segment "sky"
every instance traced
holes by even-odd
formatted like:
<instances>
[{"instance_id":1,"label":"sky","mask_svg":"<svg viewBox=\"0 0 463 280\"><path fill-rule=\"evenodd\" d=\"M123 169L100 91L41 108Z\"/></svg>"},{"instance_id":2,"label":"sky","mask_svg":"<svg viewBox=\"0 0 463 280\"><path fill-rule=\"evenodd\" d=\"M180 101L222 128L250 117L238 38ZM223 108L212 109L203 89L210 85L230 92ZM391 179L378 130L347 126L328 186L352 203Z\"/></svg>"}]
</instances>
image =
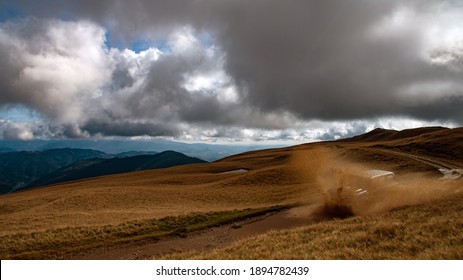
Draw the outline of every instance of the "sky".
<instances>
[{"instance_id":1,"label":"sky","mask_svg":"<svg viewBox=\"0 0 463 280\"><path fill-rule=\"evenodd\" d=\"M296 143L344 138L366 132L375 128L402 129L424 126L458 127L463 125L463 0L303 0L284 1L274 0L162 0L104 0L98 1L78 0L0 0L0 139L32 139L107 138L120 137L130 139L157 137L189 142L226 143Z\"/></svg>"}]
</instances>

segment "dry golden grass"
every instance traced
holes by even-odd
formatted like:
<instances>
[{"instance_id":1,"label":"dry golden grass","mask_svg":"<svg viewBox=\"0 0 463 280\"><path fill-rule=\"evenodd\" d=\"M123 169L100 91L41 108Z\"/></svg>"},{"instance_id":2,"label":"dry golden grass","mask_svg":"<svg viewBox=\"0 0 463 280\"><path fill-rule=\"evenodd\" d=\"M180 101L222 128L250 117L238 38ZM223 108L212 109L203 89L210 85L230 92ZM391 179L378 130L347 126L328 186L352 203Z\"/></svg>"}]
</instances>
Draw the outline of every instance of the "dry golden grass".
<instances>
[{"instance_id":1,"label":"dry golden grass","mask_svg":"<svg viewBox=\"0 0 463 280\"><path fill-rule=\"evenodd\" d=\"M186 254L172 255L167 258L180 259L463 259L463 193L461 192L454 197L441 200L437 202L407 207L384 214L350 218L342 220L331 220L313 225L290 230L275 232L242 241L226 248L204 253L197 253L193 252Z\"/></svg>"},{"instance_id":2,"label":"dry golden grass","mask_svg":"<svg viewBox=\"0 0 463 280\"><path fill-rule=\"evenodd\" d=\"M65 253L68 247L74 250L84 250L88 247L145 239L144 231L132 232L130 238L119 235L120 231L124 232L127 224L147 224L169 216L186 217L202 215L213 212L247 212L251 209L267 208L278 205L286 205L301 201L301 193L306 187L298 172L292 170L290 160L291 156L288 151L275 150L267 153L262 157L258 154L250 153L212 164L185 166L163 170L145 171L98 178L0 196L0 250L3 258L54 258L61 255L57 252L62 248ZM219 174L233 169L246 168L249 172L238 174Z\"/></svg>"},{"instance_id":3,"label":"dry golden grass","mask_svg":"<svg viewBox=\"0 0 463 280\"><path fill-rule=\"evenodd\" d=\"M184 215L194 212L205 212L264 207L297 202L303 183L295 172L285 165L271 159L265 163L271 167L261 167L259 158L246 161L205 164L161 170L139 172L99 178L0 196L0 236L18 233L24 233L40 231L57 228L85 226L114 225L133 220L160 218L175 215ZM248 167L249 172L241 174L217 174L218 172Z\"/></svg>"},{"instance_id":4,"label":"dry golden grass","mask_svg":"<svg viewBox=\"0 0 463 280\"><path fill-rule=\"evenodd\" d=\"M302 145L290 148L251 152L223 159L213 163L122 174L80 181L0 196L0 237L2 241L2 256L27 256L27 252L44 244L59 243L62 237L66 236L81 248L92 240L99 242L107 237L105 230L116 232L125 224L143 223L157 220L170 216L205 215L212 212L238 211L298 203L326 205L330 202L348 207L353 214L366 217L324 223L317 226L327 227L325 239L331 241L331 235L348 243L367 238L371 231L352 231L352 237L346 231L333 235L332 231L338 226L350 225L353 229L369 228L376 219L378 225L389 227L391 223L382 224L380 214L400 206L422 204L451 195L461 189L461 180L453 184L444 184L436 179L436 169L427 162L414 157L413 140L375 143L367 142L334 142ZM359 174L366 169L387 169L399 174L397 184L366 182L369 192L368 199L353 196L354 187L365 183ZM339 256L333 252L327 255L303 255L297 243L288 242L283 254L270 254L266 258L340 258L351 258L345 248ZM416 151L419 155L433 161L444 159L432 156L442 154L442 151L426 153L426 145L433 147L432 139L421 139ZM436 209L436 217L450 219L455 216L445 209L452 207L444 203ZM111 242L125 241L130 242L144 236L142 230L131 234L130 239L110 238ZM449 155L443 160L461 166L460 153L456 152L454 157ZM311 242L313 254L325 241L303 237ZM404 227L419 228L423 220L417 219L415 225L412 218ZM433 135L440 141L452 141L446 130L443 135ZM250 171L244 173L219 174L223 172L243 168ZM402 211L384 215L386 221L390 217L398 219ZM451 232L460 225L449 223L447 231ZM371 258L388 258L385 251ZM401 145L401 149L391 149L395 145ZM458 142L453 141L453 146L458 147ZM261 252L266 252L264 243ZM214 256L222 256L217 251ZM282 246L285 240L279 239ZM407 255L411 257L425 255ZM393 253L390 258L397 258ZM430 211L428 217L433 218Z\"/></svg>"},{"instance_id":5,"label":"dry golden grass","mask_svg":"<svg viewBox=\"0 0 463 280\"><path fill-rule=\"evenodd\" d=\"M52 229L45 231L26 234L19 234L4 236L0 241L0 259L60 259L65 258L71 254L82 251L99 247L106 247L126 243L154 241L167 236L178 236L185 237L191 232L225 224L286 209L292 206L279 206L264 208L205 213L194 213L183 216L170 216L159 219L154 219L134 221L124 223L117 225L70 227L66 228Z\"/></svg>"},{"instance_id":6,"label":"dry golden grass","mask_svg":"<svg viewBox=\"0 0 463 280\"><path fill-rule=\"evenodd\" d=\"M353 259L463 259L463 184L461 180L451 181L444 181L437 179L433 172L427 173L407 173L397 176L395 180L371 180L361 175L366 170L378 167L373 160L362 163L349 161L329 146L322 146L311 150L299 149L293 152L293 163L306 172L301 173L308 185L310 194L316 188L318 193L320 208L313 214L326 221L314 225L292 230L271 233L240 242L227 248L205 253L195 252L167 256L174 259ZM381 165L393 169L397 167L397 161L381 162ZM368 195L357 195L356 190L360 187L368 191Z\"/></svg>"}]
</instances>

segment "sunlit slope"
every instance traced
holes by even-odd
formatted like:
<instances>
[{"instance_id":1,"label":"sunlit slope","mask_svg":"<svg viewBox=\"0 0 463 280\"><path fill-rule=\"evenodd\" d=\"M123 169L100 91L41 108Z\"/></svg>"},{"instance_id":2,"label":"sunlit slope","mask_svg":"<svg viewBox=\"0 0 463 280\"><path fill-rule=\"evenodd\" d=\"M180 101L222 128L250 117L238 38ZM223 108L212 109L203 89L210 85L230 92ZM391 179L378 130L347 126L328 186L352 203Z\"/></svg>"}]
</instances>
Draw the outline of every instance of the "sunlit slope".
<instances>
[{"instance_id":1,"label":"sunlit slope","mask_svg":"<svg viewBox=\"0 0 463 280\"><path fill-rule=\"evenodd\" d=\"M392 168L396 172L400 173L419 172L432 172L439 174L437 170L439 167L454 168L463 168L463 128L447 129L449 128L421 128L412 130L394 131L377 129L369 133L352 138L337 142L336 148L342 147L342 153L349 157L349 159L365 163L371 163L388 168Z\"/></svg>"},{"instance_id":2,"label":"sunlit slope","mask_svg":"<svg viewBox=\"0 0 463 280\"><path fill-rule=\"evenodd\" d=\"M300 201L301 194L305 192L306 186L297 167L291 165L292 150L270 150L241 155L210 164L191 165L168 169L136 172L97 178L15 193L0 197L0 234L35 231L71 226L116 224L127 221L163 217L169 215L181 215L193 212L204 212L234 209L254 208L295 202ZM223 172L241 168L250 170L244 173L219 174Z\"/></svg>"},{"instance_id":3,"label":"sunlit slope","mask_svg":"<svg viewBox=\"0 0 463 280\"><path fill-rule=\"evenodd\" d=\"M96 227L156 219L174 215L186 216L192 213L251 209L281 205L298 204L324 205L328 201L347 203L354 215L364 215L383 213L394 208L425 203L438 199L446 199L461 188L461 179L448 185L439 180L439 166L445 166L455 168L463 166L463 161L461 157L463 129L431 129L423 133L407 132L412 137L377 138L373 141L366 139L308 144L287 148L256 151L229 157L212 163L184 166L166 169L143 171L78 181L0 196L0 236L11 236L21 233L38 233L50 230L83 227ZM353 197L351 192L357 183L357 178L368 169L386 169L397 173L397 185L391 184L372 186L367 199ZM240 169L241 172L222 173Z\"/></svg>"},{"instance_id":4,"label":"sunlit slope","mask_svg":"<svg viewBox=\"0 0 463 280\"><path fill-rule=\"evenodd\" d=\"M312 225L289 230L278 231L239 242L226 248L200 253L177 254L169 257L177 259L309 259L443 259L463 259L463 193L461 192L452 197L435 201L434 203L411 206L395 210L382 215L375 215L363 217L354 217L342 220L331 220Z\"/></svg>"}]
</instances>

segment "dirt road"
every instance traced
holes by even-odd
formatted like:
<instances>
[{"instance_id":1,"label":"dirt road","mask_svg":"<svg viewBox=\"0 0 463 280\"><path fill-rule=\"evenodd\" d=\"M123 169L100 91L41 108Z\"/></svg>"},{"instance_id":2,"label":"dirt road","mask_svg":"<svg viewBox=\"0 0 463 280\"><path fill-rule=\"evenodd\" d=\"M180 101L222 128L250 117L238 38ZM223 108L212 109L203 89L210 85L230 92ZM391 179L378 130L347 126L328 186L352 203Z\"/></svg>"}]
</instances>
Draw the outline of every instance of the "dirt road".
<instances>
[{"instance_id":1,"label":"dirt road","mask_svg":"<svg viewBox=\"0 0 463 280\"><path fill-rule=\"evenodd\" d=\"M286 229L315 223L317 219L313 214L316 206L304 206L262 216L246 220L241 222L200 231L189 234L187 237L167 237L160 240L146 243L126 244L111 247L97 248L66 257L68 259L103 260L134 259L159 258L165 255L176 253L192 251L205 251L210 249L223 247L239 240L276 230Z\"/></svg>"}]
</instances>

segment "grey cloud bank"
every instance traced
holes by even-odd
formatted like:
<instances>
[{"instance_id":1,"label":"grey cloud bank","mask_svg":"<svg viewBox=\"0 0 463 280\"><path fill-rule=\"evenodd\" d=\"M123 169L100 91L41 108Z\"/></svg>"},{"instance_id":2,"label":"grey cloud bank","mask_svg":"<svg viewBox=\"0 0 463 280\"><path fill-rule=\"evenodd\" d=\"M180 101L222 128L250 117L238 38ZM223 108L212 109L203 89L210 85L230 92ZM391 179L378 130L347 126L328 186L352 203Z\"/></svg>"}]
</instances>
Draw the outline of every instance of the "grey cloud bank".
<instances>
[{"instance_id":1,"label":"grey cloud bank","mask_svg":"<svg viewBox=\"0 0 463 280\"><path fill-rule=\"evenodd\" d=\"M0 61L3 66L0 72L0 107L22 105L38 112L44 121L33 123L13 123L4 119L0 124L3 138L118 136L168 136L183 139L200 139L299 140L328 139L365 131L379 125L394 127L412 125L461 125L463 121L463 4L456 1L373 1L369 0L323 1L209 1L20 1L0 3L2 9L15 9L23 15L23 19L6 19L0 25ZM139 53L126 49L112 48L113 40L125 42L129 46L131 41L140 39L153 42L153 47ZM163 42L161 47L154 42Z\"/></svg>"}]
</instances>

